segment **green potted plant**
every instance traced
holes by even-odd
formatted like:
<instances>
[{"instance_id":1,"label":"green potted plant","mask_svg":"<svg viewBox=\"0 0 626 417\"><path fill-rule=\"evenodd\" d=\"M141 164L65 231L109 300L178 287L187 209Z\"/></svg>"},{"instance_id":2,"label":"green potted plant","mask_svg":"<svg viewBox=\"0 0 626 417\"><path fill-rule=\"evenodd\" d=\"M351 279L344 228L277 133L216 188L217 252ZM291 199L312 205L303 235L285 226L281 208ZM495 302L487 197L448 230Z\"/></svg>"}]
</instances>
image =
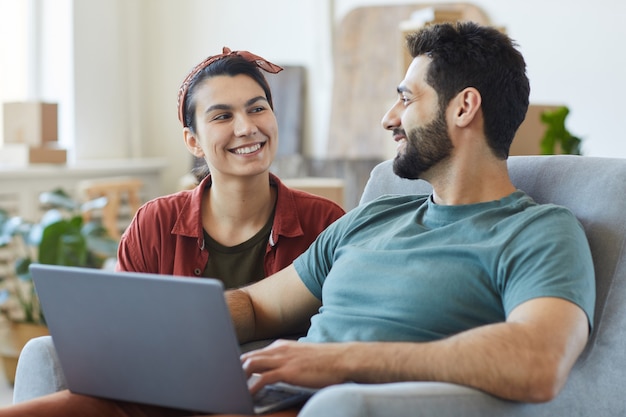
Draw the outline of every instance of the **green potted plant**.
<instances>
[{"instance_id":1,"label":"green potted plant","mask_svg":"<svg viewBox=\"0 0 626 417\"><path fill-rule=\"evenodd\" d=\"M29 222L17 216L10 216L5 210L0 210L0 247L5 251L5 274L0 276L0 312L11 325L11 334L13 341L12 352L2 353L8 378L11 382L14 375L13 365L26 340L47 333L44 313L41 309L29 271L30 263L38 263L100 268L107 260L115 258L118 242L109 237L99 221L83 222L83 214L88 211L100 209L108 202L104 196L84 203L77 202L61 189L45 192L40 195L40 203L47 209L39 222Z\"/></svg>"},{"instance_id":2,"label":"green potted plant","mask_svg":"<svg viewBox=\"0 0 626 417\"><path fill-rule=\"evenodd\" d=\"M571 134L565 125L565 120L569 113L569 108L564 105L556 109L544 111L541 115L541 121L546 127L544 135L540 143L540 147L542 155L550 155L555 154L558 148L564 154L581 155L581 146L582 140L578 137Z\"/></svg>"}]
</instances>

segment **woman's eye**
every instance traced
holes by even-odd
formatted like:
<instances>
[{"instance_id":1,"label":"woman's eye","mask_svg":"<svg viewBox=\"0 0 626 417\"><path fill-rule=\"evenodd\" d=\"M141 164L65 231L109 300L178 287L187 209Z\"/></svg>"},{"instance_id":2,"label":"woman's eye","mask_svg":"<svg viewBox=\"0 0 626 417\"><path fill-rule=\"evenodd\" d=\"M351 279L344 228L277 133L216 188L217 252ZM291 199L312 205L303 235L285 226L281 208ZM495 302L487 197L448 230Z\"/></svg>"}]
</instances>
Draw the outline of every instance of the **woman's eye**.
<instances>
[{"instance_id":1,"label":"woman's eye","mask_svg":"<svg viewBox=\"0 0 626 417\"><path fill-rule=\"evenodd\" d=\"M412 101L408 98L403 96L400 98L403 104L405 105L410 103Z\"/></svg>"},{"instance_id":2,"label":"woman's eye","mask_svg":"<svg viewBox=\"0 0 626 417\"><path fill-rule=\"evenodd\" d=\"M230 118L230 114L225 113L223 114L219 114L214 117L213 116L213 120L226 120Z\"/></svg>"}]
</instances>

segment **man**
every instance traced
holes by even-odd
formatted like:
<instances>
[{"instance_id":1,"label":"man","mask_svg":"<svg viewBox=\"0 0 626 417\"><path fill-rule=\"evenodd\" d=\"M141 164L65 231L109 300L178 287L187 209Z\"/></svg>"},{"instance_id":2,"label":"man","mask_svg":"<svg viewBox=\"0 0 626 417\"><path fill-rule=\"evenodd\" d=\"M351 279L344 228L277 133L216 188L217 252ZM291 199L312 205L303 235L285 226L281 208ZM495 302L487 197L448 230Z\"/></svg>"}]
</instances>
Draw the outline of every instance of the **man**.
<instances>
[{"instance_id":1,"label":"man","mask_svg":"<svg viewBox=\"0 0 626 417\"><path fill-rule=\"evenodd\" d=\"M538 205L510 182L506 162L510 143L527 110L529 90L524 61L508 37L493 29L466 23L431 26L408 38L408 47L414 59L398 89L398 99L382 120L399 146L393 169L401 177L426 179L434 188L431 196L385 197L351 211L328 228L291 266L252 286L226 294L241 342L278 337L311 328L301 341L278 341L264 349L242 355L245 372L261 374L252 390L277 381L319 387L346 382L377 383L397 381L445 381L474 387L505 399L534 402L548 401L557 395L588 338L595 300L592 260L582 227L568 210L550 205ZM37 415L36 410L59 410L60 415L153 415L181 415L174 412L84 397L64 392L6 410Z\"/></svg>"},{"instance_id":2,"label":"man","mask_svg":"<svg viewBox=\"0 0 626 417\"><path fill-rule=\"evenodd\" d=\"M506 36L491 28L467 24L432 26L408 38L408 47L414 59L398 89L398 100L383 118L383 127L391 131L399 147L393 170L401 177L426 179L433 187L432 197L416 196L381 199L351 212L325 232L294 264L262 284L229 294L237 322L249 324L239 328L241 341L263 338L301 328L312 315L310 333L300 342L282 342L243 356L245 370L262 374L259 385L280 380L302 385L323 386L350 381L368 383L417 380L442 381L471 386L506 399L533 402L548 401L557 395L588 338L595 300L592 262L584 233L572 215L562 208L537 205L509 182L506 160L512 139L527 110L529 90L523 59ZM309 344L305 342L342 342L334 344Z\"/></svg>"}]
</instances>

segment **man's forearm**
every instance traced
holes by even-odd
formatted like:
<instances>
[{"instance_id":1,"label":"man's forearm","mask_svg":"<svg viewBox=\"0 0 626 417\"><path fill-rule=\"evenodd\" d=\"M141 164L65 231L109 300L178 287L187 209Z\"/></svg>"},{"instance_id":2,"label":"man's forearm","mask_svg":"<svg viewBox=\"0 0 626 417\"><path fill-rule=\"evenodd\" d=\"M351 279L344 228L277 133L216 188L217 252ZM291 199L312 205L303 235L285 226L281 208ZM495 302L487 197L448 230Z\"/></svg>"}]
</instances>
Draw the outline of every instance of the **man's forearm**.
<instances>
[{"instance_id":1,"label":"man's forearm","mask_svg":"<svg viewBox=\"0 0 626 417\"><path fill-rule=\"evenodd\" d=\"M542 325L524 321L499 323L476 328L439 341L423 343L366 343L351 349L351 355L346 360L348 377L358 382L373 383L415 380L449 382L474 387L499 397L517 401L538 402L550 400L558 393L564 384L572 367L585 345L588 332L586 318L579 308L561 300L557 305L559 312L553 312L554 324ZM534 302L536 310L544 307Z\"/></svg>"},{"instance_id":2,"label":"man's forearm","mask_svg":"<svg viewBox=\"0 0 626 417\"><path fill-rule=\"evenodd\" d=\"M471 341L462 336L435 342L419 343L358 343L350 350L351 354L346 363L351 369L347 370L348 379L363 383L382 383L404 381L433 381L454 383L479 389L502 398L521 401L542 401L550 399L556 389L552 378L554 366L550 366L551 358L533 355L532 348L525 346L514 346L492 334L484 338L473 333Z\"/></svg>"},{"instance_id":3,"label":"man's forearm","mask_svg":"<svg viewBox=\"0 0 626 417\"><path fill-rule=\"evenodd\" d=\"M254 340L255 330L255 320L254 309L251 300L246 292L238 289L234 290L226 291L225 296L233 321L238 339L240 343L245 343Z\"/></svg>"},{"instance_id":4,"label":"man's forearm","mask_svg":"<svg viewBox=\"0 0 626 417\"><path fill-rule=\"evenodd\" d=\"M275 274L251 285L240 289L226 292L226 298L236 329L240 343L287 336L304 331L308 328L310 317L319 309L320 301L314 297L302 282L293 266L290 266Z\"/></svg>"},{"instance_id":5,"label":"man's forearm","mask_svg":"<svg viewBox=\"0 0 626 417\"><path fill-rule=\"evenodd\" d=\"M386 383L408 381L432 381L453 383L473 387L505 399L530 402L544 401L553 397L560 387L553 378L555 366L559 361L550 353L523 343L509 342L509 326L497 324L480 329L480 335L474 331L433 342L377 342L307 343L282 341L260 351L251 352L243 355L245 370L250 373L262 373L262 384L283 381L298 385L320 387L345 382L368 383ZM516 340L524 340L523 336Z\"/></svg>"}]
</instances>

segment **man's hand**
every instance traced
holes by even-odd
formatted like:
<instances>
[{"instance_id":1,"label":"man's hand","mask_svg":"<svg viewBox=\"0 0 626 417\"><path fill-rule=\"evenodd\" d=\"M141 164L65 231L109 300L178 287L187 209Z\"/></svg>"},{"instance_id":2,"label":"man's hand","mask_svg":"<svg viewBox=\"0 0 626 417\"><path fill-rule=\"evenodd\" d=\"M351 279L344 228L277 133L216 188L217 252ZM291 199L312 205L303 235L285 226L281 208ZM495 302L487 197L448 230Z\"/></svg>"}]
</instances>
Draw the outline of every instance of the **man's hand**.
<instances>
[{"instance_id":1,"label":"man's hand","mask_svg":"<svg viewBox=\"0 0 626 417\"><path fill-rule=\"evenodd\" d=\"M258 378L250 388L253 394L266 385L278 382L285 382L290 384L316 388L321 388L327 386L346 382L346 365L351 362L348 358L349 344L344 343L340 344L334 343L314 344L283 340L278 340L265 348L247 353L241 356L243 367L249 378L253 374L260 374Z\"/></svg>"}]
</instances>

